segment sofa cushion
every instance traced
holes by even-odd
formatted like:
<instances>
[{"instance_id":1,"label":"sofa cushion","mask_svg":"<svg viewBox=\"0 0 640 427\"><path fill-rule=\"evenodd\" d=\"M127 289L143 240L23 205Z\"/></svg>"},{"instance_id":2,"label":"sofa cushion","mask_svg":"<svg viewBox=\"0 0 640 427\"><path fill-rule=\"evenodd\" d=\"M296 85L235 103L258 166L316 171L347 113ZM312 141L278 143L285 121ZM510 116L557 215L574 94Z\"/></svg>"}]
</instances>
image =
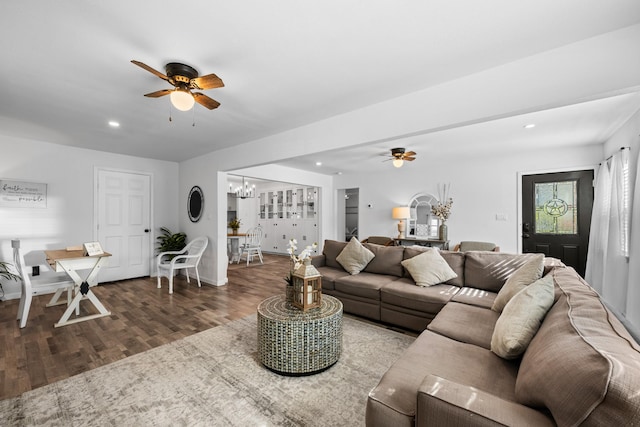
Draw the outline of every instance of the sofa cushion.
<instances>
[{"instance_id":1,"label":"sofa cushion","mask_svg":"<svg viewBox=\"0 0 640 427\"><path fill-rule=\"evenodd\" d=\"M335 279L335 290L345 294L352 295L375 300L380 301L380 289L387 284L397 279L395 276L383 275L364 272L356 275L349 275Z\"/></svg>"},{"instance_id":2,"label":"sofa cushion","mask_svg":"<svg viewBox=\"0 0 640 427\"><path fill-rule=\"evenodd\" d=\"M364 247L370 250L374 254L374 258L367 264L363 271L380 274L393 275L401 278L403 274L403 268L401 264L404 253L404 247L400 246L383 246L378 244L364 243Z\"/></svg>"},{"instance_id":3,"label":"sofa cushion","mask_svg":"<svg viewBox=\"0 0 640 427\"><path fill-rule=\"evenodd\" d=\"M353 237L336 258L336 261L347 271L353 275L360 273L375 256L370 250L366 248L354 237Z\"/></svg>"},{"instance_id":4,"label":"sofa cushion","mask_svg":"<svg viewBox=\"0 0 640 427\"><path fill-rule=\"evenodd\" d=\"M412 258L402 261L402 265L409 273L418 286L430 286L441 283L444 283L451 279L456 277L457 275L434 247Z\"/></svg>"},{"instance_id":5,"label":"sofa cushion","mask_svg":"<svg viewBox=\"0 0 640 427\"><path fill-rule=\"evenodd\" d=\"M465 282L465 286L477 288L494 292L498 292L508 278L512 274L521 266L529 260L531 256L535 256L535 254L513 254L498 252L472 252L465 252L464 274Z\"/></svg>"},{"instance_id":6,"label":"sofa cushion","mask_svg":"<svg viewBox=\"0 0 640 427\"><path fill-rule=\"evenodd\" d=\"M491 308L495 311L501 312L509 301L512 298L525 287L534 282L542 277L544 257L544 254L536 254L518 269L508 278L503 286L500 290Z\"/></svg>"},{"instance_id":7,"label":"sofa cushion","mask_svg":"<svg viewBox=\"0 0 640 427\"><path fill-rule=\"evenodd\" d=\"M500 315L494 311L486 308L465 304L450 302L443 308L427 327L427 329L455 340L479 346L489 350L491 349L491 342L493 329Z\"/></svg>"},{"instance_id":8,"label":"sofa cushion","mask_svg":"<svg viewBox=\"0 0 640 427\"><path fill-rule=\"evenodd\" d=\"M334 268L324 266L320 267L316 267L318 271L322 276L322 291L335 289L335 280L341 277L349 276L349 273L345 271L341 268Z\"/></svg>"},{"instance_id":9,"label":"sofa cushion","mask_svg":"<svg viewBox=\"0 0 640 427\"><path fill-rule=\"evenodd\" d=\"M463 287L452 299L452 301L458 302L466 304L473 305L490 309L491 308L496 297L498 293L483 290L475 288Z\"/></svg>"},{"instance_id":10,"label":"sofa cushion","mask_svg":"<svg viewBox=\"0 0 640 427\"><path fill-rule=\"evenodd\" d=\"M415 419L418 390L425 377L430 374L485 391L506 400L515 401L515 383L518 363L499 358L489 350L473 345L459 342L427 330L422 333L416 340L385 373L379 383L369 394L366 411L367 425L415 426Z\"/></svg>"},{"instance_id":11,"label":"sofa cushion","mask_svg":"<svg viewBox=\"0 0 640 427\"><path fill-rule=\"evenodd\" d=\"M381 290L381 301L388 304L427 313L436 314L445 306L457 292L460 288L446 284L440 284L428 287L420 287L416 286L411 279L403 278L387 283Z\"/></svg>"},{"instance_id":12,"label":"sofa cushion","mask_svg":"<svg viewBox=\"0 0 640 427\"><path fill-rule=\"evenodd\" d=\"M507 304L495 325L491 342L491 350L502 358L513 359L522 355L538 330L544 318L554 301L554 287L552 275L548 275L521 289Z\"/></svg>"},{"instance_id":13,"label":"sofa cushion","mask_svg":"<svg viewBox=\"0 0 640 427\"><path fill-rule=\"evenodd\" d=\"M347 242L343 242L332 240L325 240L323 248L323 255L325 255L325 266L341 269L344 268L337 262L336 258L342 251L347 244Z\"/></svg>"},{"instance_id":14,"label":"sofa cushion","mask_svg":"<svg viewBox=\"0 0 640 427\"><path fill-rule=\"evenodd\" d=\"M556 268L552 272L559 297L548 313L543 323L524 354L521 363L515 390L518 401L529 406L548 408L558 425L629 425L631 420L640 420L640 347L631 337L621 324L603 304L599 297L572 268Z\"/></svg>"},{"instance_id":15,"label":"sofa cushion","mask_svg":"<svg viewBox=\"0 0 640 427\"><path fill-rule=\"evenodd\" d=\"M464 272L465 254L458 252L440 250L440 254L447 262L452 269L457 275L457 277L450 279L445 283L460 287L464 286ZM405 247L403 258L406 260L414 257L431 248L414 245L415 246ZM411 277L409 273L405 272L404 277Z\"/></svg>"}]
</instances>

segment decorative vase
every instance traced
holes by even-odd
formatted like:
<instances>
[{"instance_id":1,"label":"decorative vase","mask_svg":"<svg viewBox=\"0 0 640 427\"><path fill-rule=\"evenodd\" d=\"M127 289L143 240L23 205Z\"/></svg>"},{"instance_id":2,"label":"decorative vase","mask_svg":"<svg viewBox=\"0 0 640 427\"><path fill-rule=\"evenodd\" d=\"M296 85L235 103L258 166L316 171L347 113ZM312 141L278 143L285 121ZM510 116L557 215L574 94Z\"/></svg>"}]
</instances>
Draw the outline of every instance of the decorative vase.
<instances>
[{"instance_id":1,"label":"decorative vase","mask_svg":"<svg viewBox=\"0 0 640 427\"><path fill-rule=\"evenodd\" d=\"M237 235L238 233L238 229L234 228L233 230L232 228L232 233L233 235Z\"/></svg>"},{"instance_id":2,"label":"decorative vase","mask_svg":"<svg viewBox=\"0 0 640 427\"><path fill-rule=\"evenodd\" d=\"M443 222L439 227L439 240L446 241L448 236L448 229L446 223Z\"/></svg>"}]
</instances>

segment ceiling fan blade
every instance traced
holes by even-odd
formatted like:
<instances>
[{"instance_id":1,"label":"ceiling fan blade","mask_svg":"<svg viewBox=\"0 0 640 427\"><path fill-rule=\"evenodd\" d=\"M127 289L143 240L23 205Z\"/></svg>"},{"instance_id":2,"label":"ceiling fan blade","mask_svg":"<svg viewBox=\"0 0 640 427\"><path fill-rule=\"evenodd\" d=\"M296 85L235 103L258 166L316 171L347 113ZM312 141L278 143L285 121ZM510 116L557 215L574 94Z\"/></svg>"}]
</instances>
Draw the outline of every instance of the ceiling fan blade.
<instances>
[{"instance_id":1,"label":"ceiling fan blade","mask_svg":"<svg viewBox=\"0 0 640 427\"><path fill-rule=\"evenodd\" d=\"M162 90L161 90L146 94L143 96L154 98L156 98L170 94L172 91L173 90L164 89Z\"/></svg>"},{"instance_id":2,"label":"ceiling fan blade","mask_svg":"<svg viewBox=\"0 0 640 427\"><path fill-rule=\"evenodd\" d=\"M165 75L154 69L143 63L139 61L133 60L131 60L132 63L150 72L160 78L164 80L169 81L168 77Z\"/></svg>"},{"instance_id":3,"label":"ceiling fan blade","mask_svg":"<svg viewBox=\"0 0 640 427\"><path fill-rule=\"evenodd\" d=\"M214 74L210 74L203 76L197 77L191 80L191 86L192 88L201 90L217 88L224 87L224 83L219 77Z\"/></svg>"},{"instance_id":4,"label":"ceiling fan blade","mask_svg":"<svg viewBox=\"0 0 640 427\"><path fill-rule=\"evenodd\" d=\"M412 161L415 160L415 157L403 157L402 160L408 161Z\"/></svg>"},{"instance_id":5,"label":"ceiling fan blade","mask_svg":"<svg viewBox=\"0 0 640 427\"><path fill-rule=\"evenodd\" d=\"M409 151L403 154L406 156L415 156L417 153L413 151Z\"/></svg>"},{"instance_id":6,"label":"ceiling fan blade","mask_svg":"<svg viewBox=\"0 0 640 427\"><path fill-rule=\"evenodd\" d=\"M216 108L220 106L220 103L205 95L204 94L195 92L196 93L192 93L193 96L196 102L197 102L201 105L211 110Z\"/></svg>"}]
</instances>

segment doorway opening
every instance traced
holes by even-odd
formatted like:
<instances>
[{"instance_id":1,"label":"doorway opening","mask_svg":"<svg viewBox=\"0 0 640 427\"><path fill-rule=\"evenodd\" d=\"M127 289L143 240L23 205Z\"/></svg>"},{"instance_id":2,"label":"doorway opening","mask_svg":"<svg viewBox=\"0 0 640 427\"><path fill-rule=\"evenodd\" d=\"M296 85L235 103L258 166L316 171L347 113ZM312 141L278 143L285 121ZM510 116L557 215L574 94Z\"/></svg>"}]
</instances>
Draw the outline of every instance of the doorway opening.
<instances>
[{"instance_id":1,"label":"doorway opening","mask_svg":"<svg viewBox=\"0 0 640 427\"><path fill-rule=\"evenodd\" d=\"M350 241L352 237L359 238L358 230L359 222L359 189L357 188L344 189L344 214L345 224L344 228L345 232L345 241Z\"/></svg>"}]
</instances>

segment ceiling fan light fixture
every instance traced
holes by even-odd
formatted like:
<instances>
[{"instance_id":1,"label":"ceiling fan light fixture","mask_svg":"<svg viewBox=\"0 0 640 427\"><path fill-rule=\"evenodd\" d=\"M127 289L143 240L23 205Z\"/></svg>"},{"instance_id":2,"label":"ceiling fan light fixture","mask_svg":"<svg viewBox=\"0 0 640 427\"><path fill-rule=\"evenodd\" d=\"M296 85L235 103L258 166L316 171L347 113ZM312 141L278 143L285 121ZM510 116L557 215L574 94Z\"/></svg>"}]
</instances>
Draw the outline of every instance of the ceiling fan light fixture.
<instances>
[{"instance_id":1,"label":"ceiling fan light fixture","mask_svg":"<svg viewBox=\"0 0 640 427\"><path fill-rule=\"evenodd\" d=\"M170 95L170 99L173 106L177 109L181 111L188 111L193 108L195 101L193 96L187 89L183 88L176 88Z\"/></svg>"},{"instance_id":2,"label":"ceiling fan light fixture","mask_svg":"<svg viewBox=\"0 0 640 427\"><path fill-rule=\"evenodd\" d=\"M394 167L399 168L403 166L404 161L401 159L397 158L392 161Z\"/></svg>"}]
</instances>

